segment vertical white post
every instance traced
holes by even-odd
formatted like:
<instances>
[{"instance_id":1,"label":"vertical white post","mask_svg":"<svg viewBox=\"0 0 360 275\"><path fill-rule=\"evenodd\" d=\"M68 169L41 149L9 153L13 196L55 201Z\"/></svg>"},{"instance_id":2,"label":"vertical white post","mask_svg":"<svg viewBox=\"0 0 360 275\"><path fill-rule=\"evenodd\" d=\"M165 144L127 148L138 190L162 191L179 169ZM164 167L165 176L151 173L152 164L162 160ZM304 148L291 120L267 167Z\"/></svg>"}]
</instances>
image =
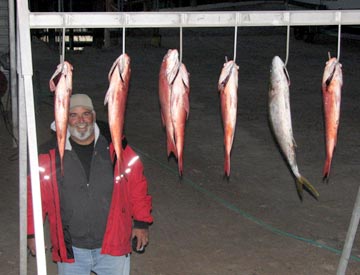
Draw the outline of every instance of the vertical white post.
<instances>
[{"instance_id":1,"label":"vertical white post","mask_svg":"<svg viewBox=\"0 0 360 275\"><path fill-rule=\"evenodd\" d=\"M20 256L19 267L20 275L27 275L27 142L26 125L25 102L25 98L24 87L23 83L22 78L18 78L20 79L19 84L19 145L19 234L20 234L19 238L20 242L19 246L19 258Z\"/></svg>"},{"instance_id":2,"label":"vertical white post","mask_svg":"<svg viewBox=\"0 0 360 275\"><path fill-rule=\"evenodd\" d=\"M341 257L339 263L338 269L336 274L339 275L345 275L346 270L349 259L351 252L352 247L360 219L360 186L359 188L356 200L352 214L352 216L347 234L344 246Z\"/></svg>"},{"instance_id":3,"label":"vertical white post","mask_svg":"<svg viewBox=\"0 0 360 275\"><path fill-rule=\"evenodd\" d=\"M10 63L10 81L11 85L10 92L11 90L12 113L12 127L13 135L17 141L19 139L18 128L18 109L17 86L16 63L16 55L15 24L15 12L14 1L8 0L9 20L9 27ZM14 139L13 145L16 147L17 143Z\"/></svg>"},{"instance_id":4,"label":"vertical white post","mask_svg":"<svg viewBox=\"0 0 360 275\"><path fill-rule=\"evenodd\" d=\"M30 170L32 185L32 195L34 218L35 238L37 253L37 269L38 275L47 275L46 265L43 223L42 216L42 212L38 160L37 142L35 118L33 92L32 73L32 60L29 15L28 4L27 0L17 0L17 29L19 36L19 46L20 44L18 55L20 59L21 71L21 75L23 78L23 84L25 96L25 107L27 123L28 144L30 164Z\"/></svg>"}]
</instances>

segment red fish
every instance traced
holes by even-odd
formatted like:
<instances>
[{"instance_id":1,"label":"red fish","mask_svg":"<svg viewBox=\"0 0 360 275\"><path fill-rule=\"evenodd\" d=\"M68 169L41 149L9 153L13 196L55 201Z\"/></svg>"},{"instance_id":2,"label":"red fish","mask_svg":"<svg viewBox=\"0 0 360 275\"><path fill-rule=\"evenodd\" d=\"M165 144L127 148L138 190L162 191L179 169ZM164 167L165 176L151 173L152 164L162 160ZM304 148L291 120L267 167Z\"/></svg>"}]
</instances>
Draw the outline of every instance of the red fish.
<instances>
[{"instance_id":1,"label":"red fish","mask_svg":"<svg viewBox=\"0 0 360 275\"><path fill-rule=\"evenodd\" d=\"M161 114L162 124L164 128L165 126L167 137L167 154L169 158L171 152L177 157L176 145L175 144L174 129L171 118L170 107L170 99L171 95L172 85L177 74L179 66L178 51L175 49L170 49L164 57L161 66L159 76L159 95Z\"/></svg>"},{"instance_id":2,"label":"red fish","mask_svg":"<svg viewBox=\"0 0 360 275\"><path fill-rule=\"evenodd\" d=\"M339 124L340 114L341 92L343 81L342 70L342 66L336 58L329 58L325 67L322 82L322 88L323 100L325 123L326 151L326 158L323 170L323 179L328 180L330 171L333 154L337 141L337 136Z\"/></svg>"},{"instance_id":3,"label":"red fish","mask_svg":"<svg viewBox=\"0 0 360 275\"><path fill-rule=\"evenodd\" d=\"M50 90L55 93L54 104L54 109L56 130L57 140L59 151L61 163L61 172L63 175L63 158L65 149L65 145L67 132L68 119L69 111L70 99L72 92L72 72L73 68L71 64L66 61L63 63L58 65L56 71L52 76L49 82Z\"/></svg>"},{"instance_id":4,"label":"red fish","mask_svg":"<svg viewBox=\"0 0 360 275\"><path fill-rule=\"evenodd\" d=\"M189 94L190 90L189 81L189 74L184 64L180 64L178 57L178 51L175 49L169 49L163 60L159 75L159 95L161 111L161 116L163 125L166 129L167 137L167 151L168 157L172 152L178 160L178 165L179 175L181 176L183 172L183 152L185 129L185 124L189 114Z\"/></svg>"},{"instance_id":5,"label":"red fish","mask_svg":"<svg viewBox=\"0 0 360 275\"><path fill-rule=\"evenodd\" d=\"M222 117L224 132L224 142L225 152L224 171L226 176L229 177L230 175L230 156L234 137L236 125L237 109L237 100L238 78L238 67L235 62L231 60L225 63L221 72L218 84L218 89L220 93L221 107Z\"/></svg>"},{"instance_id":6,"label":"red fish","mask_svg":"<svg viewBox=\"0 0 360 275\"><path fill-rule=\"evenodd\" d=\"M190 106L189 105L189 94L190 90L189 81L189 74L184 64L181 64L179 71L174 81L172 86L172 90L170 100L170 108L171 118L174 129L175 142L178 161L178 167L179 175L182 176L183 170L183 149L184 145L185 125L188 118Z\"/></svg>"},{"instance_id":7,"label":"red fish","mask_svg":"<svg viewBox=\"0 0 360 275\"><path fill-rule=\"evenodd\" d=\"M125 111L127 99L129 85L131 73L130 62L130 57L125 53L116 59L111 68L108 76L109 82L109 87L106 94L104 104L105 106L108 102L108 118L112 141L115 151L117 159L117 168L120 175L120 167L122 159L122 140L125 116Z\"/></svg>"}]
</instances>

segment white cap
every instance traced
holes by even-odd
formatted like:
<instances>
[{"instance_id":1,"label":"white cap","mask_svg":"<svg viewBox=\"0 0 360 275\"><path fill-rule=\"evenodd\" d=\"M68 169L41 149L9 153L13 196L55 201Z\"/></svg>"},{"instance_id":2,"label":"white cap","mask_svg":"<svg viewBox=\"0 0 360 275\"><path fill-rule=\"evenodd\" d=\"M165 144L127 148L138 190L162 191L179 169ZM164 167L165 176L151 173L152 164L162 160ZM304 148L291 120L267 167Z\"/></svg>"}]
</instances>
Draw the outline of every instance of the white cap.
<instances>
[{"instance_id":1,"label":"white cap","mask_svg":"<svg viewBox=\"0 0 360 275\"><path fill-rule=\"evenodd\" d=\"M72 108L81 106L92 111L94 110L91 98L88 95L84 94L73 94L70 99L70 105L69 109L71 110Z\"/></svg>"}]
</instances>

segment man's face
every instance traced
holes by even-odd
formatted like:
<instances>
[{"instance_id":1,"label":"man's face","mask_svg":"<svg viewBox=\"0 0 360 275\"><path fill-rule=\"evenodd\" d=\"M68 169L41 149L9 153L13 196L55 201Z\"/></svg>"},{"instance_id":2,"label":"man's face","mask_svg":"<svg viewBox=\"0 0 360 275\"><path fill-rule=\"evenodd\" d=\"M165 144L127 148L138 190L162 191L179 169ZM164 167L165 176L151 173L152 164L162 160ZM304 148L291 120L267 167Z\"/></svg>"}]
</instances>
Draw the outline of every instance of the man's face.
<instances>
[{"instance_id":1,"label":"man's face","mask_svg":"<svg viewBox=\"0 0 360 275\"><path fill-rule=\"evenodd\" d=\"M71 136L77 143L82 144L87 144L92 142L94 137L94 128L95 116L95 112L94 112L83 107L79 106L80 107L75 107L70 110L69 115L68 126Z\"/></svg>"}]
</instances>

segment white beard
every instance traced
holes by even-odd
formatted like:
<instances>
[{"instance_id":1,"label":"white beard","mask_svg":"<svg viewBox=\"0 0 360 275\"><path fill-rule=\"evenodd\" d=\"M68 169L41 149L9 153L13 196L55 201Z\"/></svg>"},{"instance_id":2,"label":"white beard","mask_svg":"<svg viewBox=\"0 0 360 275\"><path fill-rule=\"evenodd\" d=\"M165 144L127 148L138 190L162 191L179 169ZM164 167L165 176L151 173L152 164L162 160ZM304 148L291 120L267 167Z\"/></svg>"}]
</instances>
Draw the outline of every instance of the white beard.
<instances>
[{"instance_id":1,"label":"white beard","mask_svg":"<svg viewBox=\"0 0 360 275\"><path fill-rule=\"evenodd\" d=\"M85 140L91 136L94 132L94 127L95 123L90 124L86 123L81 123L83 124L81 124L80 123L74 126L67 125L70 133L72 137L73 136L77 139L82 141ZM76 127L78 126L83 126L87 127L87 130L84 132L79 132Z\"/></svg>"}]
</instances>

